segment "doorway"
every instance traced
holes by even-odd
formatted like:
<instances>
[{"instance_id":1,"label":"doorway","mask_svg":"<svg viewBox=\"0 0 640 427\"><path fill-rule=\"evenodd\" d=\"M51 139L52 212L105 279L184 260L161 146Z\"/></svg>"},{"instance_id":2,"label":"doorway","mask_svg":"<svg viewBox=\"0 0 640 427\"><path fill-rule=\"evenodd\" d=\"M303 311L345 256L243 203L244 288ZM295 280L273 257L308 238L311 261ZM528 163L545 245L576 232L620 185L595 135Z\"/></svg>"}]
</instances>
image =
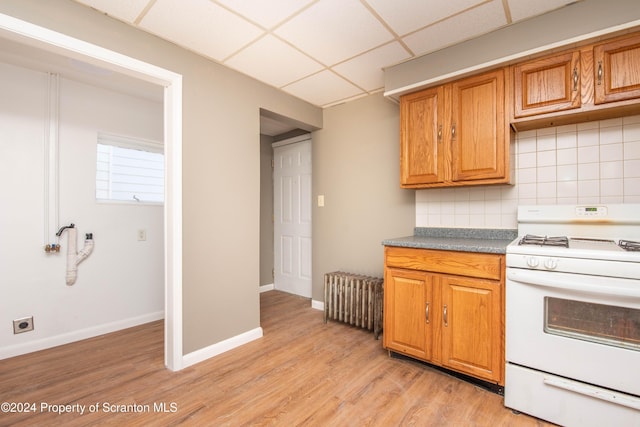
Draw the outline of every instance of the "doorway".
<instances>
[{"instance_id":1,"label":"doorway","mask_svg":"<svg viewBox=\"0 0 640 427\"><path fill-rule=\"evenodd\" d=\"M311 137L309 134L273 143L274 157L273 177L274 211L274 289L311 299L312 281L311 233L312 227L312 162Z\"/></svg>"},{"instance_id":2,"label":"doorway","mask_svg":"<svg viewBox=\"0 0 640 427\"><path fill-rule=\"evenodd\" d=\"M38 26L4 14L0 14L0 38L11 40L61 55L141 80L164 88L165 194L164 217L165 236L164 240L165 256L165 365L172 370L179 370L183 368L182 344L182 176L181 164L182 152L182 76L175 73L98 46Z\"/></svg>"}]
</instances>

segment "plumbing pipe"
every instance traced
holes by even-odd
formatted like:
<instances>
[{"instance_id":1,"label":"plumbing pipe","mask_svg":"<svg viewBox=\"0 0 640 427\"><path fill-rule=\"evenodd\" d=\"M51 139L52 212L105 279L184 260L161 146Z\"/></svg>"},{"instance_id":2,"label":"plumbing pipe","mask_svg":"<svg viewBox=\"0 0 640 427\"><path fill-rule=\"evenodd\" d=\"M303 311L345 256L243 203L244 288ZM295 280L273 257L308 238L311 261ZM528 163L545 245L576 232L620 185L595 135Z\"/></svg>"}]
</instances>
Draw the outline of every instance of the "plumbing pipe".
<instances>
[{"instance_id":1,"label":"plumbing pipe","mask_svg":"<svg viewBox=\"0 0 640 427\"><path fill-rule=\"evenodd\" d=\"M46 126L43 139L44 159L44 242L45 246L54 247L54 249L47 252L55 252L55 244L51 244L51 234L55 229L54 227L58 224L59 212L59 137L60 109L60 75L55 73L48 73L47 103L46 116Z\"/></svg>"},{"instance_id":2,"label":"plumbing pipe","mask_svg":"<svg viewBox=\"0 0 640 427\"><path fill-rule=\"evenodd\" d=\"M69 226L62 227L57 234L59 237L66 228L67 230L67 237L68 241L67 248L67 258L66 283L69 287L74 284L77 278L77 268L79 264L91 254L94 246L94 242L92 237L92 233L87 233L83 249L77 252L77 231L73 223Z\"/></svg>"}]
</instances>

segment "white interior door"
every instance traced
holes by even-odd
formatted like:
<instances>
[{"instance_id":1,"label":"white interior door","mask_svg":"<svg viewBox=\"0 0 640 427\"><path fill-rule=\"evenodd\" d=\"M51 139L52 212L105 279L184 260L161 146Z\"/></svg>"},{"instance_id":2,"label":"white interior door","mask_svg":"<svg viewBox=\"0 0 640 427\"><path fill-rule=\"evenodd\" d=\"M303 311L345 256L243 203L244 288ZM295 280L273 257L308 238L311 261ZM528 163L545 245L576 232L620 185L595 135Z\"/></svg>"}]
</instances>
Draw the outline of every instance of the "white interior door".
<instances>
[{"instance_id":1,"label":"white interior door","mask_svg":"<svg viewBox=\"0 0 640 427\"><path fill-rule=\"evenodd\" d=\"M311 187L311 139L309 135L279 142L274 144L274 288L283 291L309 298L311 297L311 213L312 206Z\"/></svg>"}]
</instances>

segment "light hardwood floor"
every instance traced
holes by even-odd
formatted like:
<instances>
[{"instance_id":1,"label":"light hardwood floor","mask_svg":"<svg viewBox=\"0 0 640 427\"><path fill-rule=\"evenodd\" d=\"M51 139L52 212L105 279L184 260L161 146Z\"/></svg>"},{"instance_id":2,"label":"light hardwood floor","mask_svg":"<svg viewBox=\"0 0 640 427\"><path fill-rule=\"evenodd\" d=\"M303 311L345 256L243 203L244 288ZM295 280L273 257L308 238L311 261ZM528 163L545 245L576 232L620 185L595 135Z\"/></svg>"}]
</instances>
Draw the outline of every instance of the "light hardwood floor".
<instances>
[{"instance_id":1,"label":"light hardwood floor","mask_svg":"<svg viewBox=\"0 0 640 427\"><path fill-rule=\"evenodd\" d=\"M12 413L0 412L0 425L22 426L145 425L243 426L247 425L310 426L544 426L550 425L522 414L517 416L504 407L502 397L410 360L391 358L371 333L334 322L323 324L323 313L310 307L310 300L275 291L261 294L261 325L264 331L263 338L181 371L172 373L163 366L163 323L155 322L72 344L0 361L0 401L18 404L36 404L36 412ZM43 405L84 405L85 414L71 413L60 415L44 410ZM97 411L89 413L91 405L97 405ZM167 411L158 411L163 403Z\"/></svg>"}]
</instances>

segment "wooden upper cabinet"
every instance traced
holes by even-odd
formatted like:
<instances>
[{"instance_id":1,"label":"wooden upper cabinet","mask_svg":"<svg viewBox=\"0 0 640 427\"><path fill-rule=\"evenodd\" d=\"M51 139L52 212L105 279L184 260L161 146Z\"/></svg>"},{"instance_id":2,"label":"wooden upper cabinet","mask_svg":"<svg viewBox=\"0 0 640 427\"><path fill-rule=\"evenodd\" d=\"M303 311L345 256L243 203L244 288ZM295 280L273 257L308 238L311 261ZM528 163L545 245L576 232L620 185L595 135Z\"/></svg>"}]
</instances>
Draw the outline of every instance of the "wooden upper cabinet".
<instances>
[{"instance_id":1,"label":"wooden upper cabinet","mask_svg":"<svg viewBox=\"0 0 640 427\"><path fill-rule=\"evenodd\" d=\"M593 53L594 57L595 104L600 104L631 99L640 98L640 34L595 45Z\"/></svg>"},{"instance_id":2,"label":"wooden upper cabinet","mask_svg":"<svg viewBox=\"0 0 640 427\"><path fill-rule=\"evenodd\" d=\"M508 152L510 136L505 108L505 69L494 71L402 96L400 100L401 144L401 188L414 188L507 183L509 178Z\"/></svg>"},{"instance_id":3,"label":"wooden upper cabinet","mask_svg":"<svg viewBox=\"0 0 640 427\"><path fill-rule=\"evenodd\" d=\"M593 43L585 43L570 50L519 63L511 66L512 93L509 97L511 126L519 131L627 116L640 113L640 33L632 33Z\"/></svg>"},{"instance_id":4,"label":"wooden upper cabinet","mask_svg":"<svg viewBox=\"0 0 640 427\"><path fill-rule=\"evenodd\" d=\"M502 179L507 177L507 165L508 135L505 117L505 78L503 68L495 71L457 81L452 84L451 97L451 115L450 134L452 161L452 181L466 181Z\"/></svg>"},{"instance_id":5,"label":"wooden upper cabinet","mask_svg":"<svg viewBox=\"0 0 640 427\"><path fill-rule=\"evenodd\" d=\"M443 105L444 99L444 90L442 86L402 96L400 100L401 116L401 185L410 185L444 182L442 138L442 131L444 111Z\"/></svg>"},{"instance_id":6,"label":"wooden upper cabinet","mask_svg":"<svg viewBox=\"0 0 640 427\"><path fill-rule=\"evenodd\" d=\"M580 51L574 51L517 64L513 67L514 89L514 117L519 118L534 115L579 108L581 104L581 81Z\"/></svg>"}]
</instances>

